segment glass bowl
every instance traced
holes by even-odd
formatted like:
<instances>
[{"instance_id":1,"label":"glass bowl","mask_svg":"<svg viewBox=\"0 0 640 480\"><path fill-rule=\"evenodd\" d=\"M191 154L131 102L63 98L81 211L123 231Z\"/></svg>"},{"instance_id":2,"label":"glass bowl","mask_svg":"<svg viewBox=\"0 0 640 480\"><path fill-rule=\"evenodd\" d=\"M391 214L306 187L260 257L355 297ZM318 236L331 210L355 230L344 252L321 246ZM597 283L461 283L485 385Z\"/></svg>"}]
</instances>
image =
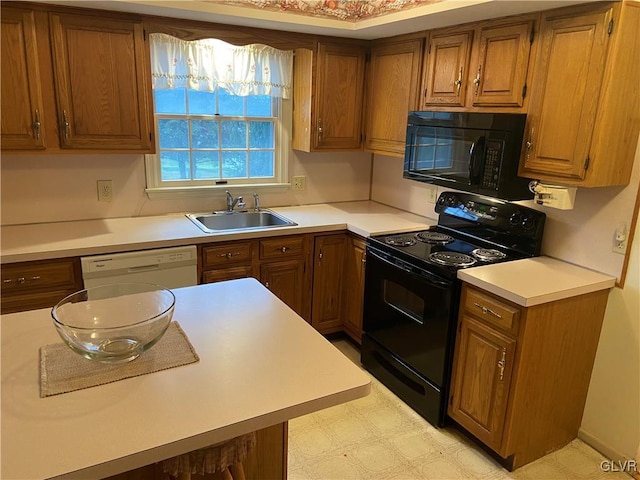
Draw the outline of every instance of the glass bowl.
<instances>
[{"instance_id":1,"label":"glass bowl","mask_svg":"<svg viewBox=\"0 0 640 480\"><path fill-rule=\"evenodd\" d=\"M51 314L58 333L64 342L75 352L86 358L106 363L119 363L133 360L157 343L164 334L170 323L175 308L175 296L170 290L158 285L142 283L116 283L85 289L74 293L64 298L53 307Z\"/></svg>"}]
</instances>

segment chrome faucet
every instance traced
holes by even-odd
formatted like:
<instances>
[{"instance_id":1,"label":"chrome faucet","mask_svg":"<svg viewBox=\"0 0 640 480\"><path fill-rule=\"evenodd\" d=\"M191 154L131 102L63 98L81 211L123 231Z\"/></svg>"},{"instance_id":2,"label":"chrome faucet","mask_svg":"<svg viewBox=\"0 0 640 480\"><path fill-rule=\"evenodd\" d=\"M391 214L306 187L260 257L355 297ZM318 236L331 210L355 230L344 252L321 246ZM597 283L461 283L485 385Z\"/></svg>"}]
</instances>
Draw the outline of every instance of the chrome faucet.
<instances>
[{"instance_id":1,"label":"chrome faucet","mask_svg":"<svg viewBox=\"0 0 640 480\"><path fill-rule=\"evenodd\" d=\"M234 199L234 198L228 190L224 192L226 193L227 208L226 211L230 213L234 212L234 207L239 206L237 207L242 208L246 205L244 201L242 196L239 196Z\"/></svg>"},{"instance_id":2,"label":"chrome faucet","mask_svg":"<svg viewBox=\"0 0 640 480\"><path fill-rule=\"evenodd\" d=\"M257 212L261 211L260 210L259 199L259 195L256 193L253 194L254 204L254 210Z\"/></svg>"}]
</instances>

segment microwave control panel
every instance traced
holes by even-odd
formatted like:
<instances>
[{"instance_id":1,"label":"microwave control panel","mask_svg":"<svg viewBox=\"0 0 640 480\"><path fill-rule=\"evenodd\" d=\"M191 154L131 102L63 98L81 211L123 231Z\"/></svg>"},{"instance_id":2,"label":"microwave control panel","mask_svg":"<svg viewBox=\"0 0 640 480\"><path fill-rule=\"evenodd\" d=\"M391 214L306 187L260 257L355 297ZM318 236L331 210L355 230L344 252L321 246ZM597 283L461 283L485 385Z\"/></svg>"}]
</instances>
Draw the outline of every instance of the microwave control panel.
<instances>
[{"instance_id":1,"label":"microwave control panel","mask_svg":"<svg viewBox=\"0 0 640 480\"><path fill-rule=\"evenodd\" d=\"M500 167L502 162L503 142L495 140L487 140L486 145L484 167L484 171L482 179L482 187L490 189L498 190L498 183L500 176Z\"/></svg>"}]
</instances>

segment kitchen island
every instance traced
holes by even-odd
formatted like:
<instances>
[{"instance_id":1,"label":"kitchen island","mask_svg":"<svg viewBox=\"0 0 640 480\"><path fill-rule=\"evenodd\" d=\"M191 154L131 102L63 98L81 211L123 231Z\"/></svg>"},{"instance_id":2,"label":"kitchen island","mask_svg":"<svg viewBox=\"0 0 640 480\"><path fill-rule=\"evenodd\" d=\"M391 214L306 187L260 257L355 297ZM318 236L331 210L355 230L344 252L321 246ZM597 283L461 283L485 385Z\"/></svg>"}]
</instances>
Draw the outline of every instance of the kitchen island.
<instances>
[{"instance_id":1,"label":"kitchen island","mask_svg":"<svg viewBox=\"0 0 640 480\"><path fill-rule=\"evenodd\" d=\"M370 378L254 278L174 289L177 301L173 320L180 324L199 357L199 362L102 385L44 398L39 397L39 347L59 342L47 308L2 316L0 323L2 338L2 436L1 477L9 479L62 477L69 478L100 478L131 470L250 432L285 423L290 419L365 396L370 390Z\"/></svg>"}]
</instances>

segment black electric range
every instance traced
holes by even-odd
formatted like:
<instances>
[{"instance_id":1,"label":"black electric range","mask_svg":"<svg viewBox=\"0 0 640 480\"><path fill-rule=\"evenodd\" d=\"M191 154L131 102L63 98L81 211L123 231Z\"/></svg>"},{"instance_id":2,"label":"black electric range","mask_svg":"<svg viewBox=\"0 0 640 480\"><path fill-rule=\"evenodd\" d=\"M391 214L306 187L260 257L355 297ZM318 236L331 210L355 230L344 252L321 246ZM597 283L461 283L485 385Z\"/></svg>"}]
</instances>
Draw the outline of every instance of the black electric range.
<instances>
[{"instance_id":1,"label":"black electric range","mask_svg":"<svg viewBox=\"0 0 640 480\"><path fill-rule=\"evenodd\" d=\"M458 269L539 256L546 214L517 204L461 192L443 192L437 200L436 211L439 215L437 225L423 231L371 237L367 239L367 258L363 326L362 363L369 371L434 425L444 426L460 293L460 283L457 279Z\"/></svg>"}]
</instances>

